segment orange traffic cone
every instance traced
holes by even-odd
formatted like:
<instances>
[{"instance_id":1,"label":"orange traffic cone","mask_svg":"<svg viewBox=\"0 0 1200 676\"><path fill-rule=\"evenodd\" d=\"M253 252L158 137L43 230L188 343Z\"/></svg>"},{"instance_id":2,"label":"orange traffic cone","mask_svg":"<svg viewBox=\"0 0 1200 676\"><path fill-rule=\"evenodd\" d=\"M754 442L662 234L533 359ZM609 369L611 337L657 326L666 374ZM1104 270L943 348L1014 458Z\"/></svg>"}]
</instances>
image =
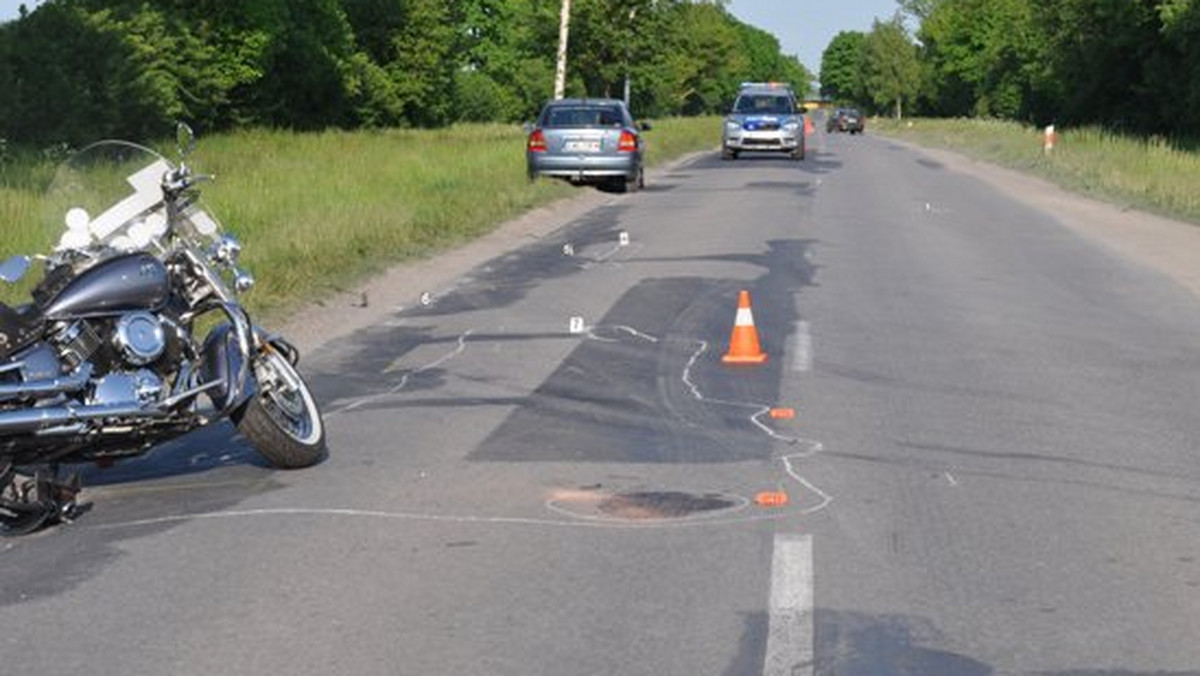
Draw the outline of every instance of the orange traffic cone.
<instances>
[{"instance_id":1,"label":"orange traffic cone","mask_svg":"<svg viewBox=\"0 0 1200 676\"><path fill-rule=\"evenodd\" d=\"M814 134L814 128L812 120L809 116L804 116L804 127L806 136Z\"/></svg>"},{"instance_id":2,"label":"orange traffic cone","mask_svg":"<svg viewBox=\"0 0 1200 676\"><path fill-rule=\"evenodd\" d=\"M750 296L748 291L742 290L739 295L739 300L735 323L731 336L729 351L722 358L724 363L745 364L760 364L767 361L767 354L762 351L754 324L751 308Z\"/></svg>"}]
</instances>

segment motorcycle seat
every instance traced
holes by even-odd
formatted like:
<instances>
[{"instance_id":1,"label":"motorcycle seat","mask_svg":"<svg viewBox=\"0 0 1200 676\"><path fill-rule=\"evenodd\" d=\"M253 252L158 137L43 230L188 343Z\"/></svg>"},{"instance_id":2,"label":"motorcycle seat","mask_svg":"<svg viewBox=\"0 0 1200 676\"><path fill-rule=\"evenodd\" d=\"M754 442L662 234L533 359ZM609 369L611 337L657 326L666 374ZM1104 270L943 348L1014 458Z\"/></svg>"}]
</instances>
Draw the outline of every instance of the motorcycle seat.
<instances>
[{"instance_id":1,"label":"motorcycle seat","mask_svg":"<svg viewBox=\"0 0 1200 676\"><path fill-rule=\"evenodd\" d=\"M13 308L0 301L0 359L6 359L14 352L34 342L40 337L44 318L35 305L24 305Z\"/></svg>"}]
</instances>

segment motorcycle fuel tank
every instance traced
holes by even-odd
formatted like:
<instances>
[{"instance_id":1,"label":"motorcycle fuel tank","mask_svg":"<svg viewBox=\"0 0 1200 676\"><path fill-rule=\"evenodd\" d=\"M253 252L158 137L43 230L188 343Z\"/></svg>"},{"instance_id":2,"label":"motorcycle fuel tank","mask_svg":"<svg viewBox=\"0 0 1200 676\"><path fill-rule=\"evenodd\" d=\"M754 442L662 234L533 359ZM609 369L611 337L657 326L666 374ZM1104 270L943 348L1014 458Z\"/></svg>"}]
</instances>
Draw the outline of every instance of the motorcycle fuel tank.
<instances>
[{"instance_id":1,"label":"motorcycle fuel tank","mask_svg":"<svg viewBox=\"0 0 1200 676\"><path fill-rule=\"evenodd\" d=\"M169 292L169 282L166 267L154 257L144 253L136 253L109 259L85 271L69 282L43 309L44 316L52 320L68 319L103 315L134 310L157 309L166 302Z\"/></svg>"}]
</instances>

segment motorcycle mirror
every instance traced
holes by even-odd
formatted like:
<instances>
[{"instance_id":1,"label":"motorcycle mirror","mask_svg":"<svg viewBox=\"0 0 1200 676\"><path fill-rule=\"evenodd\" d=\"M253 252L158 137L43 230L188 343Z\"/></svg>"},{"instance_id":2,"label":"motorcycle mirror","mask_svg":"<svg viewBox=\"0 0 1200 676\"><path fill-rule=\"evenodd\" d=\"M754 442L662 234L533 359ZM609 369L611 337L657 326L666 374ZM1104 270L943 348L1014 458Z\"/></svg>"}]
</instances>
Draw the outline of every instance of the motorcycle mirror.
<instances>
[{"instance_id":1,"label":"motorcycle mirror","mask_svg":"<svg viewBox=\"0 0 1200 676\"><path fill-rule=\"evenodd\" d=\"M178 122L176 129L176 139L177 147L180 157L185 157L191 153L195 147L195 135L191 127L183 122Z\"/></svg>"},{"instance_id":2,"label":"motorcycle mirror","mask_svg":"<svg viewBox=\"0 0 1200 676\"><path fill-rule=\"evenodd\" d=\"M0 280L9 283L14 283L20 280L28 270L31 264L31 259L26 256L14 256L0 264Z\"/></svg>"}]
</instances>

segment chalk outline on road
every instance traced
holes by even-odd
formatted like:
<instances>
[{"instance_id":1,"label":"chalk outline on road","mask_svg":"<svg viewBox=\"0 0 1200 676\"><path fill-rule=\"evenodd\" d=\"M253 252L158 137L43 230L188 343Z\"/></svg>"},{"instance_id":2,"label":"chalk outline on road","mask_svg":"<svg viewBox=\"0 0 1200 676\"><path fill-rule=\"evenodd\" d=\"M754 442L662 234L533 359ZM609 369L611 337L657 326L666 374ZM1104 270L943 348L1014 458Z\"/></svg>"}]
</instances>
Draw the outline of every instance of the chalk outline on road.
<instances>
[{"instance_id":1,"label":"chalk outline on road","mask_svg":"<svg viewBox=\"0 0 1200 676\"><path fill-rule=\"evenodd\" d=\"M344 516L472 524L599 527L620 529L677 528L701 525L718 526L776 520L795 515L807 516L825 509L835 498L806 479L795 467L794 461L813 457L824 449L820 441L781 435L760 420L772 407L753 403L728 401L706 397L692 380L691 371L700 357L708 348L707 340L691 339L697 346L684 368L681 379L695 399L707 403L755 410L749 418L754 425L777 441L807 447L803 452L786 454L779 458L788 476L820 498L819 503L811 507L784 510L762 515L744 515L732 518L717 516L696 516L640 522L612 518L582 515L557 507L552 499L544 502L543 506L552 512L569 516L570 520L511 517L490 517L474 515L453 515L336 508L269 508L246 510L230 510L167 516L94 526L98 529L112 529L153 525L197 519L290 515L317 516ZM356 409L372 401L399 393L404 389L412 376L442 365L466 352L468 339L474 331L468 330L458 336L454 349L424 365L402 374L398 382L385 391L354 399L345 405L326 414L328 418ZM584 338L613 343L617 340L596 335L597 329L617 331L654 344L663 342L658 338L628 326L589 326ZM740 503L734 510L741 512L750 502L737 495Z\"/></svg>"}]
</instances>

